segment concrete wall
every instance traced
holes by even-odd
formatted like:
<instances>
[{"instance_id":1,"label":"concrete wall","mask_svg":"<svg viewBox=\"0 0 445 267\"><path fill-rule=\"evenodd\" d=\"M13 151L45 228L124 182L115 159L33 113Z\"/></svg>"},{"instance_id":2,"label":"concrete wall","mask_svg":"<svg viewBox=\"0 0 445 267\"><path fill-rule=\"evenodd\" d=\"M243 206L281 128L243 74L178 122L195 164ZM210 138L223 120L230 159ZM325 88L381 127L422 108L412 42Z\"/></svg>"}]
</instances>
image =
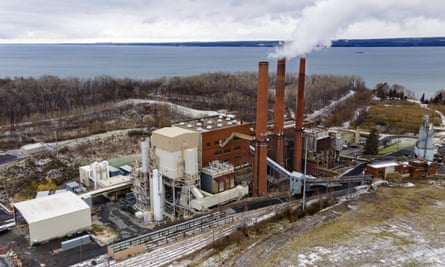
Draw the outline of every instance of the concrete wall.
<instances>
[{"instance_id":1,"label":"concrete wall","mask_svg":"<svg viewBox=\"0 0 445 267\"><path fill-rule=\"evenodd\" d=\"M108 254L116 260L118 260L117 261L126 259L142 253L145 252L145 245L143 244L137 246L131 247L121 251L115 252L109 247L108 248Z\"/></svg>"}]
</instances>

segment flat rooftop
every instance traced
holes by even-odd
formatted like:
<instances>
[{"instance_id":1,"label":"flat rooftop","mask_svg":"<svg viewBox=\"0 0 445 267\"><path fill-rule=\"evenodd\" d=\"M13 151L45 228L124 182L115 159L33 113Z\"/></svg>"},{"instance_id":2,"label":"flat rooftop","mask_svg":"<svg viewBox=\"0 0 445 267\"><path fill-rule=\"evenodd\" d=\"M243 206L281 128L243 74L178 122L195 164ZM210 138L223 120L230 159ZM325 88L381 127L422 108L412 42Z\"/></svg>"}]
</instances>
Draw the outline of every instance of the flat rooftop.
<instances>
[{"instance_id":1,"label":"flat rooftop","mask_svg":"<svg viewBox=\"0 0 445 267\"><path fill-rule=\"evenodd\" d=\"M199 132L204 132L211 131L217 129L222 129L244 124L248 124L238 119L233 115L218 115L214 116L208 117L176 123L171 126L173 126L191 130Z\"/></svg>"},{"instance_id":2,"label":"flat rooftop","mask_svg":"<svg viewBox=\"0 0 445 267\"><path fill-rule=\"evenodd\" d=\"M367 165L371 167L374 168L381 168L394 167L400 165L399 163L392 161L385 161L381 162L378 162L370 164Z\"/></svg>"},{"instance_id":3,"label":"flat rooftop","mask_svg":"<svg viewBox=\"0 0 445 267\"><path fill-rule=\"evenodd\" d=\"M28 223L28 224L72 213L81 210L90 209L88 205L78 196L71 192L67 191L62 193L51 195L44 197L33 199L12 204L21 214Z\"/></svg>"}]
</instances>

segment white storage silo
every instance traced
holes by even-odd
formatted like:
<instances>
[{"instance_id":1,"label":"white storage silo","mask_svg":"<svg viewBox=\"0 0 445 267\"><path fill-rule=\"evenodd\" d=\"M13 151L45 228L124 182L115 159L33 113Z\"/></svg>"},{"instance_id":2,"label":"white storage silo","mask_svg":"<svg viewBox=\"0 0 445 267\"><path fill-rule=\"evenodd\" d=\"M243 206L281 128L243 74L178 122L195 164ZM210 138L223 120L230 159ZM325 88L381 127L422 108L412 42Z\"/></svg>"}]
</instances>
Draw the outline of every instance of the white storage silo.
<instances>
[{"instance_id":1,"label":"white storage silo","mask_svg":"<svg viewBox=\"0 0 445 267\"><path fill-rule=\"evenodd\" d=\"M148 172L148 167L149 149L149 141L146 139L142 139L140 145L141 149L142 161L142 173L143 173L145 177Z\"/></svg>"},{"instance_id":2,"label":"white storage silo","mask_svg":"<svg viewBox=\"0 0 445 267\"><path fill-rule=\"evenodd\" d=\"M163 198L163 189L162 176L157 169L153 169L152 181L153 179L152 184L153 185L151 189L152 190L151 209L152 207L153 216L155 221L162 221L163 219L163 202L162 204Z\"/></svg>"}]
</instances>

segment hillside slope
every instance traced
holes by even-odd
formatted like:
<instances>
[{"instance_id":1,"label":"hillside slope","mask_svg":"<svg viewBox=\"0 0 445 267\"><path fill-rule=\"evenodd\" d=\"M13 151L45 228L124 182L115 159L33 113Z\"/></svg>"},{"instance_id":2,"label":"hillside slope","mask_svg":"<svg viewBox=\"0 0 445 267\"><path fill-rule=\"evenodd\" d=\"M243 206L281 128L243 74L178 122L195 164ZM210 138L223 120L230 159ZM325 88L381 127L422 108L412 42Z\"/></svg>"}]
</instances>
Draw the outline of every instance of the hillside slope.
<instances>
[{"instance_id":1,"label":"hillside slope","mask_svg":"<svg viewBox=\"0 0 445 267\"><path fill-rule=\"evenodd\" d=\"M445 222L441 219L445 209L445 188L443 181L416 181L416 186L408 188L399 186L379 188L377 192L364 194L358 199L349 199L331 208L289 224L289 222L271 223L256 235L249 235L249 241L242 244L234 244L200 263L199 266L349 266L445 266Z\"/></svg>"}]
</instances>

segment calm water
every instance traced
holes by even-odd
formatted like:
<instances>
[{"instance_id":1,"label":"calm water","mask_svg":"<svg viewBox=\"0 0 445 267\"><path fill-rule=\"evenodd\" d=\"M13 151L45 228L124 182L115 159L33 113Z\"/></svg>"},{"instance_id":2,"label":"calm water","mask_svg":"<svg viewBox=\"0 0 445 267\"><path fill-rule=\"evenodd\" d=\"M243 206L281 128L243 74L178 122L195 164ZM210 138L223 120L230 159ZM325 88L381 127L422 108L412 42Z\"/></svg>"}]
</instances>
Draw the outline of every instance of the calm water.
<instances>
[{"instance_id":1,"label":"calm water","mask_svg":"<svg viewBox=\"0 0 445 267\"><path fill-rule=\"evenodd\" d=\"M166 76L183 76L216 71L232 72L245 71L257 71L257 62L267 59L270 63L270 71L274 72L276 67L275 60L266 58L273 48L235 47L177 47L151 46L63 45L0 45L0 77L55 75L62 77L92 77L102 75L108 75L116 77L127 77L141 79L148 79ZM307 55L307 74L326 74L357 75L363 78L369 88L374 88L377 83L384 81L390 84L398 83L415 92L418 98L423 92L428 96L433 95L438 89L445 89L445 47L415 47L385 48L378 47L374 48L330 48ZM298 68L298 60L292 60L287 63L287 72L297 73Z\"/></svg>"}]
</instances>

